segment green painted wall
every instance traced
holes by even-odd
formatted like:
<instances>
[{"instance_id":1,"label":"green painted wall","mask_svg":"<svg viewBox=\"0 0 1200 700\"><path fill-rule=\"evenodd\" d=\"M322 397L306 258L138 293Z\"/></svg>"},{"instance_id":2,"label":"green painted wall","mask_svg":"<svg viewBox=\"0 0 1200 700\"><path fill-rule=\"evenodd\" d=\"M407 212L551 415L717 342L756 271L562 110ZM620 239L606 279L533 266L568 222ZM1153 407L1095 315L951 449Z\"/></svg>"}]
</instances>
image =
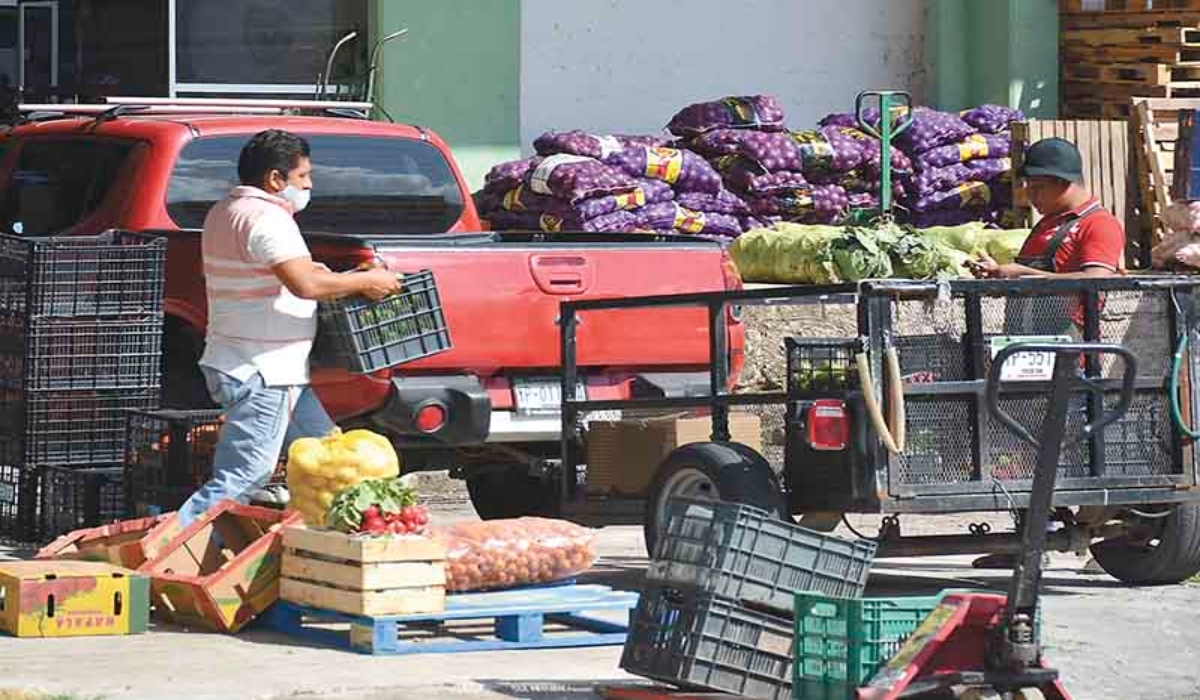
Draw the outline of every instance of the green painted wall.
<instances>
[{"instance_id":1,"label":"green painted wall","mask_svg":"<svg viewBox=\"0 0 1200 700\"><path fill-rule=\"evenodd\" d=\"M1058 20L1056 0L928 0L926 39L934 85L929 92L932 105L944 109L958 109L989 102L1019 107L1030 116L1045 118L1056 116L1058 101Z\"/></svg>"},{"instance_id":2,"label":"green painted wall","mask_svg":"<svg viewBox=\"0 0 1200 700\"><path fill-rule=\"evenodd\" d=\"M406 26L410 31L407 37L384 45L376 87L376 100L396 121L416 124L434 130L449 143L472 190L481 186L486 170L498 162L519 157L520 17L519 0L459 0L435 2L428 0L376 0L373 4L373 40Z\"/></svg>"}]
</instances>

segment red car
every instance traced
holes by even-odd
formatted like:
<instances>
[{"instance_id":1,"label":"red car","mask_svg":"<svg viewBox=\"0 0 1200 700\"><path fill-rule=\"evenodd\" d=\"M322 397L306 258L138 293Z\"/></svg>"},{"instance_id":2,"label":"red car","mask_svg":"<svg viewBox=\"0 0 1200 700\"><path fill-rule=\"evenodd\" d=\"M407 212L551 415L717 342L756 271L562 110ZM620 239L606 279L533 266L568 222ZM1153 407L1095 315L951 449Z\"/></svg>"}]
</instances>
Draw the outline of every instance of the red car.
<instances>
[{"instance_id":1,"label":"red car","mask_svg":"<svg viewBox=\"0 0 1200 700\"><path fill-rule=\"evenodd\" d=\"M315 197L298 219L317 260L343 271L378 256L396 271L432 270L436 276L454 348L387 373L362 376L332 369L315 369L312 382L332 416L342 425L368 427L393 437L406 471L448 469L465 478L477 510L487 518L546 512L553 496L553 461L559 457L559 300L721 290L740 287L740 280L719 244L697 238L594 234L497 233L484 231L470 193L445 142L426 128L344 117L174 114L63 116L18 126L0 138L0 186L4 193L1 229L31 236L95 233L112 228L160 233L169 237L164 350L164 406L199 407L210 403L197 367L206 328L206 305L198 233L208 208L236 183L236 161L242 145L257 131L279 127L305 136L313 147ZM706 312L682 309L585 316L580 331L581 362L589 398L625 398L632 395L671 396L707 391ZM728 320L730 363L735 376L743 357L743 328L733 314ZM421 416L423 432L415 408L432 397L450 408L445 416Z\"/></svg>"}]
</instances>

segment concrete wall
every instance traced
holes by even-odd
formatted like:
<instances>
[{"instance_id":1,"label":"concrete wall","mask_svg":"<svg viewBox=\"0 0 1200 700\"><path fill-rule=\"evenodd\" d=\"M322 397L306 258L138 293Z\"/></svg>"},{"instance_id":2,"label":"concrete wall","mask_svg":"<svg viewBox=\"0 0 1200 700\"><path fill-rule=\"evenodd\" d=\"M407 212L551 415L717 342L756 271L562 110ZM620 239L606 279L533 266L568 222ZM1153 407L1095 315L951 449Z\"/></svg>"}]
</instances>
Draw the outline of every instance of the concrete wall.
<instances>
[{"instance_id":1,"label":"concrete wall","mask_svg":"<svg viewBox=\"0 0 1200 700\"><path fill-rule=\"evenodd\" d=\"M405 26L411 30L407 38L385 44L383 67L377 78L377 99L396 121L412 123L432 129L448 141L471 187L481 186L483 175L492 164L518 157L519 32L520 0L460 0L433 2L426 0L377 0L373 3L375 32L379 37Z\"/></svg>"},{"instance_id":2,"label":"concrete wall","mask_svg":"<svg viewBox=\"0 0 1200 700\"><path fill-rule=\"evenodd\" d=\"M828 112L852 110L856 93L866 88L906 88L920 101L925 88L924 31L924 0L616 0L576 2L556 0L522 0L520 36L520 140L524 150L543 130L581 128L605 132L656 133L676 110L692 102L734 94L769 93L782 98L792 128L809 127Z\"/></svg>"}]
</instances>

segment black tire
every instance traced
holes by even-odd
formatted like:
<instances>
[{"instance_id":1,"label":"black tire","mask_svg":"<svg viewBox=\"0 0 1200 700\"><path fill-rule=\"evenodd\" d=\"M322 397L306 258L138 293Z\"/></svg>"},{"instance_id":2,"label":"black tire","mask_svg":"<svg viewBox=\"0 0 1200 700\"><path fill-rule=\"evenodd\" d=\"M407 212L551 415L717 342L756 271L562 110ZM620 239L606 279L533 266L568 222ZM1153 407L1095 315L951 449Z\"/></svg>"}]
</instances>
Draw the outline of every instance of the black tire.
<instances>
[{"instance_id":1,"label":"black tire","mask_svg":"<svg viewBox=\"0 0 1200 700\"><path fill-rule=\"evenodd\" d=\"M506 519L527 516L551 516L557 511L554 506L557 502L552 483L524 472L525 467L514 466L510 468L481 470L470 474L466 477L467 489L474 507L479 517L484 520Z\"/></svg>"},{"instance_id":2,"label":"black tire","mask_svg":"<svg viewBox=\"0 0 1200 700\"><path fill-rule=\"evenodd\" d=\"M787 510L778 479L768 462L755 450L737 443L708 442L687 445L672 452L660 466L648 492L644 530L644 537L648 553L653 553L661 525L659 521L667 500L675 495L690 495L704 499L706 489L712 499L748 505L765 510L782 519L786 517ZM700 486L701 494L680 493L677 486L689 479L694 479ZM706 479L711 488L704 489L702 478Z\"/></svg>"},{"instance_id":3,"label":"black tire","mask_svg":"<svg viewBox=\"0 0 1200 700\"><path fill-rule=\"evenodd\" d=\"M162 353L162 404L164 408L185 409L212 409L217 407L208 392L204 378L198 365L203 349L203 341L199 334L176 319L169 317L165 320Z\"/></svg>"},{"instance_id":4,"label":"black tire","mask_svg":"<svg viewBox=\"0 0 1200 700\"><path fill-rule=\"evenodd\" d=\"M1158 524L1151 520L1143 521L1156 528L1154 539L1158 544L1143 543L1126 536L1108 539L1091 545L1090 550L1097 563L1109 574L1122 582L1134 585L1166 585L1179 583L1188 579L1200 572L1200 504L1184 504L1178 506Z\"/></svg>"}]
</instances>

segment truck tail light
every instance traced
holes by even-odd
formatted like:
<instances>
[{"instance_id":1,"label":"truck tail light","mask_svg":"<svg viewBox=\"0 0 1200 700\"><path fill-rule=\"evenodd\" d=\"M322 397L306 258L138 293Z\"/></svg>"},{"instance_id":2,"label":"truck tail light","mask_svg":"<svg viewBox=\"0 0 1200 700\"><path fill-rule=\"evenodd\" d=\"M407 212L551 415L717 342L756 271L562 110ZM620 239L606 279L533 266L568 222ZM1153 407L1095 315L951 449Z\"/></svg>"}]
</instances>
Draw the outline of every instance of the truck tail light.
<instances>
[{"instance_id":1,"label":"truck tail light","mask_svg":"<svg viewBox=\"0 0 1200 700\"><path fill-rule=\"evenodd\" d=\"M814 451L841 451L846 449L850 436L849 413L844 402L833 399L816 400L808 409L806 423L806 437L808 444Z\"/></svg>"},{"instance_id":2,"label":"truck tail light","mask_svg":"<svg viewBox=\"0 0 1200 700\"><path fill-rule=\"evenodd\" d=\"M435 433L445 426L448 416L447 406L438 401L429 401L418 408L415 414L414 424L421 433L430 434Z\"/></svg>"}]
</instances>

